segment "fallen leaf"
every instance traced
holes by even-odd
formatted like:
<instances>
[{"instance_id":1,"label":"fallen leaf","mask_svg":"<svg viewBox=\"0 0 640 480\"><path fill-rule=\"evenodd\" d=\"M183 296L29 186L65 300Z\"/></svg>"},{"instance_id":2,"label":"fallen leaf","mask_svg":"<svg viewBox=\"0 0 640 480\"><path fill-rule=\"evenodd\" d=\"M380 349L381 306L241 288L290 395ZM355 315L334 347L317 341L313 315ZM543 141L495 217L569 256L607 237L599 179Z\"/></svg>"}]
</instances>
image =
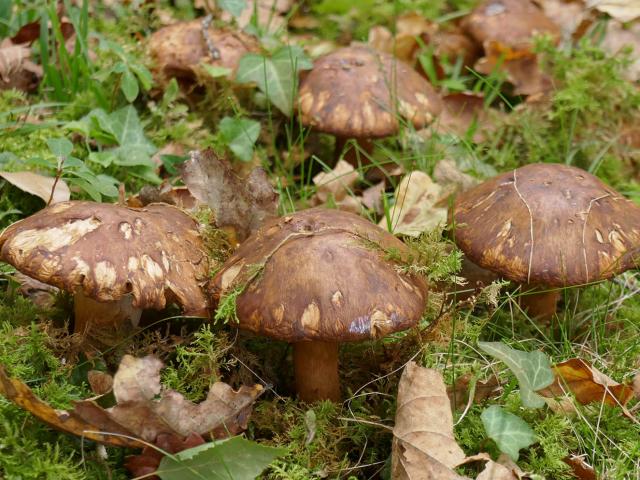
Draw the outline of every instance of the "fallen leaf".
<instances>
[{"instance_id":1,"label":"fallen leaf","mask_svg":"<svg viewBox=\"0 0 640 480\"><path fill-rule=\"evenodd\" d=\"M583 457L575 455L571 455L564 458L563 462L570 466L573 472L573 475L579 480L597 480L597 476L594 468L587 463L586 462Z\"/></svg>"},{"instance_id":2,"label":"fallen leaf","mask_svg":"<svg viewBox=\"0 0 640 480\"><path fill-rule=\"evenodd\" d=\"M453 419L443 379L438 371L421 367L414 362L409 362L402 375L398 388L396 422L393 432L392 461L392 476L394 480L460 479L464 478L451 470L465 461L465 455L454 439L453 430Z\"/></svg>"},{"instance_id":3,"label":"fallen leaf","mask_svg":"<svg viewBox=\"0 0 640 480\"><path fill-rule=\"evenodd\" d=\"M255 168L245 180L235 174L227 161L218 157L212 149L190 152L190 159L183 164L182 171L182 178L192 195L198 200L206 204L214 211L216 224L220 227L231 227L235 230L240 241L248 237L251 232L259 227L265 219L276 216L278 203L278 196L269 181L265 171L261 168Z\"/></svg>"},{"instance_id":4,"label":"fallen leaf","mask_svg":"<svg viewBox=\"0 0 640 480\"><path fill-rule=\"evenodd\" d=\"M640 24L636 23L630 25L626 27L619 22L612 20L607 23L607 28L601 45L604 50L613 55L617 54L623 49L628 47L631 51L630 56L631 62L625 73L628 79L632 81L636 81L640 80Z\"/></svg>"},{"instance_id":5,"label":"fallen leaf","mask_svg":"<svg viewBox=\"0 0 640 480\"><path fill-rule=\"evenodd\" d=\"M35 396L31 389L19 380L9 377L4 367L0 366L0 393L14 403L32 414L37 418L55 429L89 439L101 443L113 446L132 448L141 448L144 444L132 438L133 433L107 416L95 417L95 422L90 421L80 415L75 411L59 410L53 408ZM106 433L119 434L110 436Z\"/></svg>"},{"instance_id":6,"label":"fallen leaf","mask_svg":"<svg viewBox=\"0 0 640 480\"><path fill-rule=\"evenodd\" d=\"M434 169L433 176L435 181L446 189L453 190L454 193L464 192L480 183L478 179L468 174L461 171L454 160L445 159L438 162Z\"/></svg>"},{"instance_id":7,"label":"fallen leaf","mask_svg":"<svg viewBox=\"0 0 640 480\"><path fill-rule=\"evenodd\" d=\"M457 378L453 386L447 386L447 393L450 399L452 410L457 410L466 406L469 401L469 396L473 389L473 403L477 404L482 402L497 395L502 384L497 376L491 375L487 380L477 381L473 374L467 373Z\"/></svg>"},{"instance_id":8,"label":"fallen leaf","mask_svg":"<svg viewBox=\"0 0 640 480\"><path fill-rule=\"evenodd\" d=\"M524 420L519 417L504 410L500 406L492 405L482 412L481 417L483 424L488 436L494 440L498 446L500 450L508 455L516 462L519 455L519 450L528 447L538 441L535 433Z\"/></svg>"},{"instance_id":9,"label":"fallen leaf","mask_svg":"<svg viewBox=\"0 0 640 480\"><path fill-rule=\"evenodd\" d=\"M376 214L381 215L384 211L383 200L383 196L386 188L386 184L384 180L366 189L362 193L362 202L365 207L373 210Z\"/></svg>"},{"instance_id":10,"label":"fallen leaf","mask_svg":"<svg viewBox=\"0 0 640 480\"><path fill-rule=\"evenodd\" d=\"M331 197L336 201L340 201L350 194L354 184L358 181L359 177L358 173L351 164L343 160L339 160L334 169L328 172L321 172L313 177L313 183L317 186L314 203L317 205L326 203Z\"/></svg>"},{"instance_id":11,"label":"fallen leaf","mask_svg":"<svg viewBox=\"0 0 640 480\"><path fill-rule=\"evenodd\" d=\"M104 395L112 391L113 387L113 377L107 373L102 371L94 370L90 370L88 373L88 378L89 384L93 393L97 395Z\"/></svg>"},{"instance_id":12,"label":"fallen leaf","mask_svg":"<svg viewBox=\"0 0 640 480\"><path fill-rule=\"evenodd\" d=\"M475 122L479 126L484 120L484 108L484 97L476 94L460 92L442 96L443 110L435 124L435 130L439 133L446 133L453 134L459 137L464 137ZM477 142L482 141L482 137L479 132L475 132L473 140Z\"/></svg>"},{"instance_id":13,"label":"fallen leaf","mask_svg":"<svg viewBox=\"0 0 640 480\"><path fill-rule=\"evenodd\" d=\"M20 172L8 172L0 171L0 176L13 185L21 190L30 194L35 195L47 202L51 199L51 204L67 201L70 199L70 191L68 186L64 180L60 179L56 182L55 178L45 176L31 172L24 171ZM52 191L55 185L55 190L52 197Z\"/></svg>"},{"instance_id":14,"label":"fallen leaf","mask_svg":"<svg viewBox=\"0 0 640 480\"><path fill-rule=\"evenodd\" d=\"M419 171L415 171L407 173L398 186L395 193L395 202L391 210L391 223L394 233L417 237L424 232L446 223L447 209L434 206L442 199L443 191L442 187L433 181L426 173ZM379 224L384 229L387 225L387 220L383 219Z\"/></svg>"},{"instance_id":15,"label":"fallen leaf","mask_svg":"<svg viewBox=\"0 0 640 480\"><path fill-rule=\"evenodd\" d=\"M53 307L56 300L56 296L60 290L56 287L39 281L20 272L17 271L10 276L19 283L19 292L24 296L30 299L34 304L43 309L49 309Z\"/></svg>"},{"instance_id":16,"label":"fallen leaf","mask_svg":"<svg viewBox=\"0 0 640 480\"><path fill-rule=\"evenodd\" d=\"M594 19L590 12L585 9L581 1L563 0L534 0L542 9L546 16L560 28L562 39L565 43L575 39L580 38Z\"/></svg>"},{"instance_id":17,"label":"fallen leaf","mask_svg":"<svg viewBox=\"0 0 640 480\"><path fill-rule=\"evenodd\" d=\"M535 392L552 384L554 380L553 370L551 370L548 356L539 351L527 352L514 349L500 342L478 342L479 348L486 353L500 360L505 363L518 379L522 401L523 405L530 408L539 408L545 405L544 399Z\"/></svg>"},{"instance_id":18,"label":"fallen leaf","mask_svg":"<svg viewBox=\"0 0 640 480\"><path fill-rule=\"evenodd\" d=\"M35 90L40 79L43 75L42 67L34 63L30 59L32 50L24 45L14 45L9 39L5 39L0 42L0 90L16 89L28 92Z\"/></svg>"},{"instance_id":19,"label":"fallen leaf","mask_svg":"<svg viewBox=\"0 0 640 480\"><path fill-rule=\"evenodd\" d=\"M191 448L204 444L205 440L199 435L195 434L191 434L185 438L181 438L173 434L161 433L157 438L155 442L155 447L149 446L145 446L140 454L127 457L125 464L126 469L135 477L140 477L144 476L149 480L155 480L160 477L150 475L157 471L158 467L164 456L159 449L170 454L174 454L182 451Z\"/></svg>"},{"instance_id":20,"label":"fallen leaf","mask_svg":"<svg viewBox=\"0 0 640 480\"><path fill-rule=\"evenodd\" d=\"M640 0L587 0L586 6L589 8L594 8L601 12L606 13L615 19L622 22L630 22L640 17Z\"/></svg>"},{"instance_id":21,"label":"fallen leaf","mask_svg":"<svg viewBox=\"0 0 640 480\"><path fill-rule=\"evenodd\" d=\"M562 396L571 391L579 403L584 404L595 402L602 402L611 406L624 405L633 397L633 390L630 386L615 382L584 360L575 358L558 364L551 368L556 376L552 384L537 392L547 397Z\"/></svg>"}]
</instances>

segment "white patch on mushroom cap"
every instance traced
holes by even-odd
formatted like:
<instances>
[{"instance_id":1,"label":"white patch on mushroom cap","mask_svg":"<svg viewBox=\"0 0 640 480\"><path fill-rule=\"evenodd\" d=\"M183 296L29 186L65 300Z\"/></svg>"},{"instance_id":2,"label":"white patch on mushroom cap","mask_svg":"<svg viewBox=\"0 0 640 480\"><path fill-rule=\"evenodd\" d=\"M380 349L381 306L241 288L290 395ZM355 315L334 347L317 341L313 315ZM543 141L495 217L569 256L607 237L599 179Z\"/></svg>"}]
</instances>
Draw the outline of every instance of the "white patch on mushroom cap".
<instances>
[{"instance_id":1,"label":"white patch on mushroom cap","mask_svg":"<svg viewBox=\"0 0 640 480\"><path fill-rule=\"evenodd\" d=\"M129 240L132 236L132 232L133 232L132 226L128 223L127 222L123 222L119 224L119 229L122 233L125 239L125 240Z\"/></svg>"},{"instance_id":2,"label":"white patch on mushroom cap","mask_svg":"<svg viewBox=\"0 0 640 480\"><path fill-rule=\"evenodd\" d=\"M127 267L130 272L134 272L139 269L140 264L139 259L136 257L129 257L128 261L127 262Z\"/></svg>"},{"instance_id":3,"label":"white patch on mushroom cap","mask_svg":"<svg viewBox=\"0 0 640 480\"><path fill-rule=\"evenodd\" d=\"M141 258L141 263L142 267L146 272L149 276L156 280L160 280L164 278L164 273L161 266L157 263L148 255L144 254Z\"/></svg>"},{"instance_id":4,"label":"white patch on mushroom cap","mask_svg":"<svg viewBox=\"0 0 640 480\"><path fill-rule=\"evenodd\" d=\"M320 324L320 311L317 305L313 301L304 310L300 320L303 328L310 331L315 332L319 330Z\"/></svg>"},{"instance_id":5,"label":"white patch on mushroom cap","mask_svg":"<svg viewBox=\"0 0 640 480\"><path fill-rule=\"evenodd\" d=\"M116 283L117 275L116 271L114 267L110 262L106 261L102 261L97 263L94 270L96 282L100 290L101 289L111 289Z\"/></svg>"},{"instance_id":6,"label":"white patch on mushroom cap","mask_svg":"<svg viewBox=\"0 0 640 480\"><path fill-rule=\"evenodd\" d=\"M8 242L9 246L8 257L15 259L15 263L21 263L32 250L37 249L42 249L50 252L54 252L64 247L72 245L89 233L97 229L101 223L98 219L92 217L87 219L71 221L61 226L44 229L32 229L23 231L18 233Z\"/></svg>"}]
</instances>

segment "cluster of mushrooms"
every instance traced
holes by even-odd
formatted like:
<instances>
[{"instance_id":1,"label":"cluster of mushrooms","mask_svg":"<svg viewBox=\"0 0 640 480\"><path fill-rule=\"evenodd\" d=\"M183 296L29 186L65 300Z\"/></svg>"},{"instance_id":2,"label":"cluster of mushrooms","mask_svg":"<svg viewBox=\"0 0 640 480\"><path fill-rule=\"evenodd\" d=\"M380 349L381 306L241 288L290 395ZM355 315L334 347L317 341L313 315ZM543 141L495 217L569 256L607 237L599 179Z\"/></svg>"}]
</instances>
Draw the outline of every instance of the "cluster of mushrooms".
<instances>
[{"instance_id":1,"label":"cluster of mushrooms","mask_svg":"<svg viewBox=\"0 0 640 480\"><path fill-rule=\"evenodd\" d=\"M168 304L180 304L185 315L209 317L225 296L236 291L237 328L292 343L296 385L301 400L340 399L338 343L374 339L415 326L423 315L429 291L426 279L403 272L385 254L391 250L409 259L409 248L392 234L353 213L319 208L304 210L279 218L269 219L245 240L212 279L209 275L210 263L198 222L183 210L160 202L139 208L72 200L53 205L8 227L0 236L0 258L28 276L72 293L75 301L75 332L90 338L93 344L110 345L135 329L143 309L162 309ZM557 164L531 164L488 180L456 197L450 217L452 237L471 263L523 286L525 306L533 317L554 315L560 288L600 281L637 266L640 255L640 208L590 174L578 168ZM301 78L298 112L303 124L336 136L338 156L347 140L355 141L367 151L372 139L397 134L402 122L415 128L425 128L443 109L435 89L408 64L362 45L339 49L316 60L314 67ZM221 32L215 40L219 50L216 62L234 71L240 46L249 52L256 46L240 34ZM177 54L166 62L166 75L185 77L192 73L189 57ZM187 31L189 35L201 36L198 23Z\"/></svg>"},{"instance_id":2,"label":"cluster of mushrooms","mask_svg":"<svg viewBox=\"0 0 640 480\"><path fill-rule=\"evenodd\" d=\"M392 249L402 256L409 254L408 247L395 236L356 214L317 207L267 221L244 242L211 280L207 276L209 264L196 220L176 207L160 203L137 209L117 205L72 201L53 205L8 227L0 236L0 258L27 275L75 294L75 332L119 335L135 326L142 309L163 309L168 302L181 305L186 315L207 316L225 294L241 287L236 300L238 328L292 343L297 393L304 401L339 400L338 343L374 339L415 326L423 315L429 286L423 277L402 273L384 253ZM493 178L457 196L452 216L454 240L472 262L532 291L527 304L529 310L544 315L555 310L558 292L545 290L600 281L637 266L640 255L640 208L590 174L577 168L558 164L531 164Z\"/></svg>"}]
</instances>

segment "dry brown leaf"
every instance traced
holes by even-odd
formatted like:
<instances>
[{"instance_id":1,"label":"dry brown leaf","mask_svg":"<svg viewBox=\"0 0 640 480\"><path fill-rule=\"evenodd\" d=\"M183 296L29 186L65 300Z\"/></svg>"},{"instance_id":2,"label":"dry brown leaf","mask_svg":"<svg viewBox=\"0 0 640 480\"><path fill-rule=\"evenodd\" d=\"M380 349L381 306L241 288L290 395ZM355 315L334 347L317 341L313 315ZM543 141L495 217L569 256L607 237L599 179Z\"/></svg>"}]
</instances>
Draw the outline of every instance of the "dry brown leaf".
<instances>
[{"instance_id":1,"label":"dry brown leaf","mask_svg":"<svg viewBox=\"0 0 640 480\"><path fill-rule=\"evenodd\" d=\"M194 151L190 153L190 159L183 164L182 173L182 178L192 195L198 200L208 205L215 214L216 224L220 227L230 227L234 229L240 242L248 237L250 233L261 225L265 219L276 216L278 203L278 196L269 181L266 172L261 168L255 168L245 180L235 174L227 161L218 157L212 150L208 149L203 151Z\"/></svg>"},{"instance_id":2,"label":"dry brown leaf","mask_svg":"<svg viewBox=\"0 0 640 480\"><path fill-rule=\"evenodd\" d=\"M366 189L362 193L362 202L365 207L373 210L376 214L381 215L384 211L383 200L383 196L385 191L386 185L384 180Z\"/></svg>"},{"instance_id":3,"label":"dry brown leaf","mask_svg":"<svg viewBox=\"0 0 640 480\"><path fill-rule=\"evenodd\" d=\"M37 86L39 81L43 74L42 68L34 63L30 59L31 53L31 49L23 45L14 45L9 39L5 39L0 42L0 90L7 90L13 88L27 92L33 91Z\"/></svg>"},{"instance_id":4,"label":"dry brown leaf","mask_svg":"<svg viewBox=\"0 0 640 480\"><path fill-rule=\"evenodd\" d=\"M19 289L20 294L27 298L29 298L34 304L43 309L48 309L54 306L56 300L56 296L59 292L58 288L54 286L46 284L17 271L11 275L13 279L19 283Z\"/></svg>"},{"instance_id":5,"label":"dry brown leaf","mask_svg":"<svg viewBox=\"0 0 640 480\"><path fill-rule=\"evenodd\" d=\"M475 122L477 127L473 136L473 141L480 142L485 138L483 131L488 126L488 116L484 104L484 97L481 95L460 92L446 95L442 97L443 105L443 109L434 126L435 131L439 133L444 133L453 134L459 137L464 137Z\"/></svg>"},{"instance_id":6,"label":"dry brown leaf","mask_svg":"<svg viewBox=\"0 0 640 480\"><path fill-rule=\"evenodd\" d=\"M474 378L470 372L457 378L455 384L447 387L447 393L450 399L452 410L457 410L466 406L469 400L470 386ZM474 393L473 403L479 403L484 401L497 395L502 384L497 376L493 375L486 380L476 382Z\"/></svg>"},{"instance_id":7,"label":"dry brown leaf","mask_svg":"<svg viewBox=\"0 0 640 480\"><path fill-rule=\"evenodd\" d=\"M635 23L630 25L626 28L619 22L613 20L608 22L606 32L602 44L603 49L613 55L619 53L622 49L627 48L631 49L630 57L632 62L628 67L626 71L627 78L632 81L636 81L640 80L640 23Z\"/></svg>"},{"instance_id":8,"label":"dry brown leaf","mask_svg":"<svg viewBox=\"0 0 640 480\"><path fill-rule=\"evenodd\" d=\"M113 377L107 373L102 371L94 370L90 370L88 373L88 378L89 384L93 393L100 396L104 395L112 391L113 387Z\"/></svg>"},{"instance_id":9,"label":"dry brown leaf","mask_svg":"<svg viewBox=\"0 0 640 480\"><path fill-rule=\"evenodd\" d=\"M316 185L315 204L324 204L331 198L338 202L348 196L351 191L354 184L358 181L359 177L358 173L351 164L343 160L339 160L334 169L328 172L321 172L313 177L313 183Z\"/></svg>"},{"instance_id":10,"label":"dry brown leaf","mask_svg":"<svg viewBox=\"0 0 640 480\"><path fill-rule=\"evenodd\" d=\"M402 375L398 388L396 422L393 432L392 469L392 477L396 480L459 479L463 478L452 470L466 459L464 453L455 441L453 433L453 418L443 379L438 371L421 367L414 362L409 362Z\"/></svg>"},{"instance_id":11,"label":"dry brown leaf","mask_svg":"<svg viewBox=\"0 0 640 480\"><path fill-rule=\"evenodd\" d=\"M608 14L615 19L622 22L630 22L640 17L640 0L587 0L587 7L597 9L597 10Z\"/></svg>"},{"instance_id":12,"label":"dry brown leaf","mask_svg":"<svg viewBox=\"0 0 640 480\"><path fill-rule=\"evenodd\" d=\"M441 186L434 182L426 173L419 171L414 171L407 174L400 183L395 192L395 203L391 210L391 224L396 234L402 234L412 236L417 236L442 224L446 223L447 209L435 206L443 197L444 192ZM379 225L386 229L386 219L382 219Z\"/></svg>"},{"instance_id":13,"label":"dry brown leaf","mask_svg":"<svg viewBox=\"0 0 640 480\"><path fill-rule=\"evenodd\" d=\"M594 468L587 463L586 462L583 457L578 456L574 455L569 456L564 458L563 462L567 464L571 467L574 476L579 480L597 480L597 476Z\"/></svg>"},{"instance_id":14,"label":"dry brown leaf","mask_svg":"<svg viewBox=\"0 0 640 480\"><path fill-rule=\"evenodd\" d=\"M575 358L556 365L552 368L556 376L554 383L548 387L538 392L545 397L562 396L569 392L573 393L577 401L582 404L586 404L594 402L603 402L609 406L625 405L633 395L633 391L630 386L617 383L595 368L584 360Z\"/></svg>"},{"instance_id":15,"label":"dry brown leaf","mask_svg":"<svg viewBox=\"0 0 640 480\"><path fill-rule=\"evenodd\" d=\"M107 416L94 416L94 421L89 421L76 411L56 410L35 396L29 387L20 381L8 376L4 368L0 365L0 393L15 404L26 410L45 423L56 429L102 443L113 446L132 448L142 448L143 444L134 439L126 438L133 436L133 433ZM118 436L112 435L106 435L106 432L118 434Z\"/></svg>"},{"instance_id":16,"label":"dry brown leaf","mask_svg":"<svg viewBox=\"0 0 640 480\"><path fill-rule=\"evenodd\" d=\"M584 34L589 25L594 21L593 17L589 11L585 9L581 1L565 0L534 0L542 9L547 17L553 21L560 29L563 41L568 41L579 38Z\"/></svg>"},{"instance_id":17,"label":"dry brown leaf","mask_svg":"<svg viewBox=\"0 0 640 480\"><path fill-rule=\"evenodd\" d=\"M634 376L633 385L633 389L636 399L640 400L640 373L638 373Z\"/></svg>"},{"instance_id":18,"label":"dry brown leaf","mask_svg":"<svg viewBox=\"0 0 640 480\"><path fill-rule=\"evenodd\" d=\"M445 159L438 162L434 169L433 175L436 182L446 188L452 187L457 192L463 192L477 185L480 181L474 177L461 171L456 164L454 160Z\"/></svg>"},{"instance_id":19,"label":"dry brown leaf","mask_svg":"<svg viewBox=\"0 0 640 480\"><path fill-rule=\"evenodd\" d=\"M8 172L0 171L0 176L13 185L21 190L30 194L38 196L47 203L51 197L51 204L70 200L70 191L68 186L64 180L60 179L56 182L55 178L45 176L31 172L24 171L22 172ZM55 190L52 197L51 194L55 184Z\"/></svg>"},{"instance_id":20,"label":"dry brown leaf","mask_svg":"<svg viewBox=\"0 0 640 480\"><path fill-rule=\"evenodd\" d=\"M151 356L140 358L125 355L114 378L114 395L118 403L107 411L110 416L142 438L148 441L154 441L160 432L174 434L182 438L194 433L220 438L238 433L245 429L254 401L264 390L260 384L249 387L243 386L236 392L227 384L220 382L213 383L205 401L195 405L176 391L163 389L160 383L160 371L163 366L161 361Z\"/></svg>"}]
</instances>

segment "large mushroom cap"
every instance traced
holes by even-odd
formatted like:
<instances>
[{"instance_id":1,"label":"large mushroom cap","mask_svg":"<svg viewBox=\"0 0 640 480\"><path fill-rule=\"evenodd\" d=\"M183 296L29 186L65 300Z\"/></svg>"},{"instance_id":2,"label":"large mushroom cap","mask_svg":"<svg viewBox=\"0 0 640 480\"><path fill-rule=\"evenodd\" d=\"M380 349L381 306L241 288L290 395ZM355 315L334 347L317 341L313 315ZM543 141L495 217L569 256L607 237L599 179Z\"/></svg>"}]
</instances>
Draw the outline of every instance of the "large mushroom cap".
<instances>
[{"instance_id":1,"label":"large mushroom cap","mask_svg":"<svg viewBox=\"0 0 640 480\"><path fill-rule=\"evenodd\" d=\"M640 254L640 208L594 176L580 169L560 164L532 164L493 178L458 196L454 209L456 243L472 261L517 282L558 287L583 284L609 278L620 272L635 266Z\"/></svg>"},{"instance_id":2,"label":"large mushroom cap","mask_svg":"<svg viewBox=\"0 0 640 480\"><path fill-rule=\"evenodd\" d=\"M429 124L442 109L441 102L433 87L407 64L386 53L378 53L368 47L358 46L339 49L316 60L313 68L301 82L299 93L299 112L303 124L312 126L323 132L349 138L377 138L395 134L399 128L398 115L418 128L422 128Z\"/></svg>"},{"instance_id":3,"label":"large mushroom cap","mask_svg":"<svg viewBox=\"0 0 640 480\"><path fill-rule=\"evenodd\" d=\"M161 79L167 79L172 77L194 79L194 69L202 61L218 67L228 68L232 72L231 76L235 75L240 58L247 53L258 50L258 43L254 38L241 32L228 29L216 29L209 27L208 31L210 39L220 55L220 59L212 59L203 35L202 24L202 19L185 22L179 22L165 27L153 33L149 39L148 47L150 55L154 61Z\"/></svg>"},{"instance_id":4,"label":"large mushroom cap","mask_svg":"<svg viewBox=\"0 0 640 480\"><path fill-rule=\"evenodd\" d=\"M317 208L303 211L268 222L239 248L213 280L214 290L224 293L238 286L247 285L236 303L241 328L289 342L316 340L335 342L352 341L381 337L389 333L409 328L419 320L423 312L427 294L426 285L422 279L398 273L394 264L384 259L384 253L379 247L405 252L406 246L395 237L357 215L340 211ZM245 283L258 264L265 268L255 279Z\"/></svg>"},{"instance_id":5,"label":"large mushroom cap","mask_svg":"<svg viewBox=\"0 0 640 480\"><path fill-rule=\"evenodd\" d=\"M13 265L22 272L38 280L71 292L79 291L89 298L102 302L116 301L131 292L134 307L144 309L163 309L168 300L180 303L187 314L203 314L206 310L207 302L200 288L208 273L208 262L195 221L176 207L163 204L153 204L143 209L135 209L114 205L80 201L70 201L56 204L8 227L0 236L0 259Z\"/></svg>"}]
</instances>

